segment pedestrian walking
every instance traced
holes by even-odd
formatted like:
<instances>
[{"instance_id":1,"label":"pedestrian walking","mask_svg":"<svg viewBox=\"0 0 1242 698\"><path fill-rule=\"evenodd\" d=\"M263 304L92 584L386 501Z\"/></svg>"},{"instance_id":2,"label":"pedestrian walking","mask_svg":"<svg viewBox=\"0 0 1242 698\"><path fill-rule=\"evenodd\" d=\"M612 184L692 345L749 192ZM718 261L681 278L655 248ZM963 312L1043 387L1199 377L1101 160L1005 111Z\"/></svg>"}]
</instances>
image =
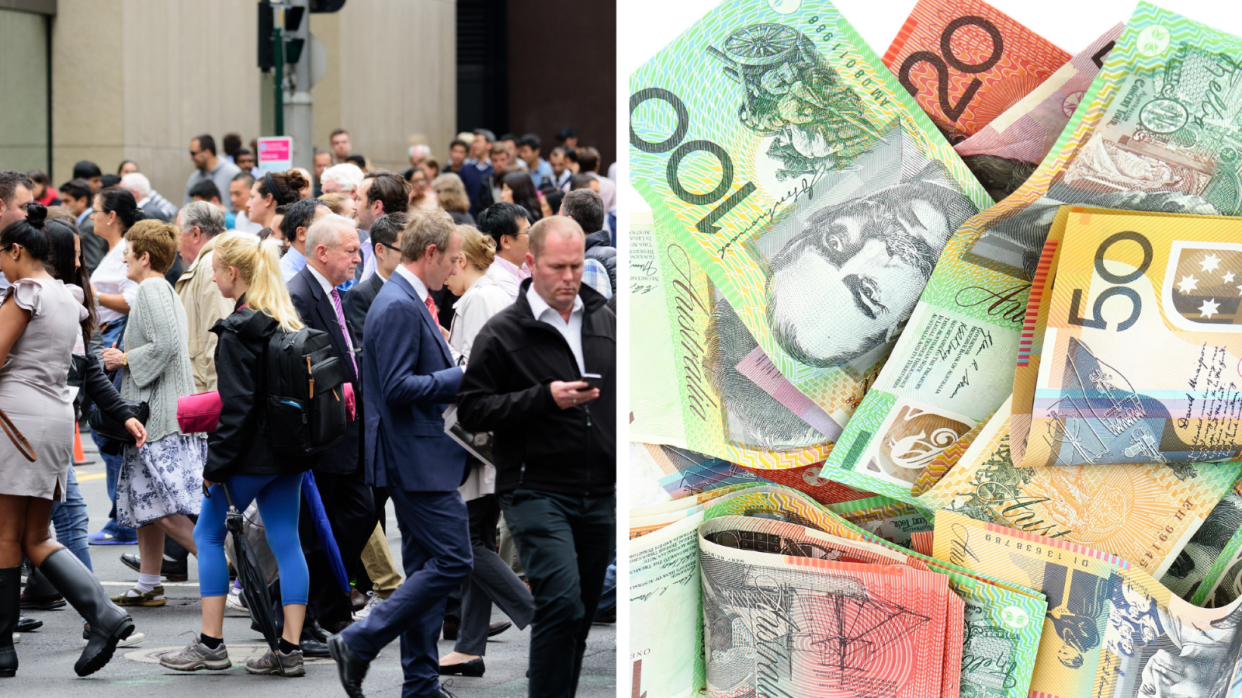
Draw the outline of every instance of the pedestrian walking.
<instances>
[{"instance_id":1,"label":"pedestrian walking","mask_svg":"<svg viewBox=\"0 0 1242 698\"><path fill-rule=\"evenodd\" d=\"M458 490L467 506L470 536L474 561L472 574L463 594L458 635L454 651L440 658L440 674L445 675L483 676L486 670L484 659L490 628L491 610L494 602L521 630L531 622L534 612L534 602L529 590L508 565L496 553L496 534L500 510L495 494L495 467L471 456L469 477ZM495 256L495 241L470 225L458 225L458 231L462 238L462 255L458 262L458 272L448 279L448 287L458 296L448 343L461 354L463 362L468 362L475 337L491 318L512 304L509 296L486 272Z\"/></svg>"},{"instance_id":2,"label":"pedestrian walking","mask_svg":"<svg viewBox=\"0 0 1242 698\"><path fill-rule=\"evenodd\" d=\"M91 274L91 294L99 321L99 330L102 348L113 348L120 344L132 306L136 301L138 284L128 277L125 261L126 247L123 235L136 223L146 218L131 193L119 187L107 187L95 195L90 218L95 236L106 242L108 250ZM118 524L115 502L117 485L122 463L120 452L93 430L90 435L97 446L105 465L107 491L112 502L108 523L99 531L87 537L91 545L133 545L137 543L136 530Z\"/></svg>"},{"instance_id":3,"label":"pedestrian walking","mask_svg":"<svg viewBox=\"0 0 1242 698\"><path fill-rule=\"evenodd\" d=\"M246 661L248 673L300 676L305 673L299 640L305 616L309 582L308 568L297 536L302 474L314 464L314 460L275 451L270 445L261 361L273 332L294 332L303 327L283 282L279 268L279 242L232 231L216 237L212 265L215 281L222 295L234 301L236 310L212 329L218 338L215 357L222 407L218 427L209 439L202 483L210 488L193 533L198 549L200 588L203 611L201 633L180 652L166 654L159 660L163 667L180 671L225 670L232 666L224 641L223 618L229 587L228 567L224 553L228 505L222 485L227 486L235 505L242 511L252 501L257 501L269 545L277 560L285 625L277 650Z\"/></svg>"},{"instance_id":4,"label":"pedestrian walking","mask_svg":"<svg viewBox=\"0 0 1242 698\"><path fill-rule=\"evenodd\" d=\"M67 383L73 347L80 340L81 324L90 314L62 283L47 272L50 248L44 229L45 207L32 203L25 211L27 218L10 223L0 233L0 270L10 282L0 306L0 406L34 451L29 461L17 447L0 450L0 676L15 676L19 662L11 640L19 617L20 574L23 555L47 577L91 626L89 641L75 665L76 674L83 677L101 669L110 660L118 642L134 633L134 623L126 612L110 602L101 584L76 556L49 538L49 525L53 501L65 501L73 446L73 407Z\"/></svg>"},{"instance_id":5,"label":"pedestrian walking","mask_svg":"<svg viewBox=\"0 0 1242 698\"><path fill-rule=\"evenodd\" d=\"M539 221L531 228L527 261L532 277L523 282L517 301L491 319L476 337L457 399L461 426L472 432L493 431L498 498L536 600L531 641L529 695L533 698L565 698L575 695L588 635L599 601L615 542L615 481L616 319L602 295L580 282L586 247L582 228L570 218L558 216Z\"/></svg>"},{"instance_id":6,"label":"pedestrian walking","mask_svg":"<svg viewBox=\"0 0 1242 698\"><path fill-rule=\"evenodd\" d=\"M413 211L401 239L401 263L381 289L368 312L363 355L363 384L377 387L365 392L365 431L376 436L365 444L368 484L388 488L402 532L402 560L408 577L386 602L375 607L366 618L329 639L329 649L338 666L340 680L350 698L360 698L367 669L382 648L400 636L404 675L403 696L451 696L439 683L437 642L448 594L470 576L472 560L466 508L457 489L466 477L467 452L444 432L443 413L456 394L462 375L435 317L429 291L439 289L454 272L461 249L460 235L447 213Z\"/></svg>"},{"instance_id":7,"label":"pedestrian walking","mask_svg":"<svg viewBox=\"0 0 1242 698\"><path fill-rule=\"evenodd\" d=\"M147 442L140 447L129 443L122 448L123 461L116 488L117 523L137 529L141 562L137 586L113 598L118 605L163 606L166 602L160 576L165 534L194 554L192 514L197 516L201 502L201 472L206 453L206 441L200 434L182 435L176 417L178 398L196 392L189 356L186 311L164 276L176 257L178 233L173 225L153 220L137 222L126 234L126 261L128 278L139 286L124 334L124 350L109 347L103 351L104 368L122 370L121 397L148 405Z\"/></svg>"}]
</instances>

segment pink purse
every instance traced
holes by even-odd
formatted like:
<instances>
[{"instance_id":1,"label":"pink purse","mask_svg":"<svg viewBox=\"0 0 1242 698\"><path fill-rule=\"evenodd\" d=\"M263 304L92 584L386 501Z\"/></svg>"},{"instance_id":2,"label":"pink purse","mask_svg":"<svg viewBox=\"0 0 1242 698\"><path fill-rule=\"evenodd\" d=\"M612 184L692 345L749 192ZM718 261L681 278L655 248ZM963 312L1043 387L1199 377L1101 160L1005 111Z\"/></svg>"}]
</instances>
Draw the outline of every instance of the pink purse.
<instances>
[{"instance_id":1,"label":"pink purse","mask_svg":"<svg viewBox=\"0 0 1242 698\"><path fill-rule=\"evenodd\" d=\"M185 434L214 432L218 425L222 404L218 391L207 392L183 396L178 399L177 419L181 432ZM344 387L347 421L354 421L356 417L356 401L351 383L344 383Z\"/></svg>"}]
</instances>

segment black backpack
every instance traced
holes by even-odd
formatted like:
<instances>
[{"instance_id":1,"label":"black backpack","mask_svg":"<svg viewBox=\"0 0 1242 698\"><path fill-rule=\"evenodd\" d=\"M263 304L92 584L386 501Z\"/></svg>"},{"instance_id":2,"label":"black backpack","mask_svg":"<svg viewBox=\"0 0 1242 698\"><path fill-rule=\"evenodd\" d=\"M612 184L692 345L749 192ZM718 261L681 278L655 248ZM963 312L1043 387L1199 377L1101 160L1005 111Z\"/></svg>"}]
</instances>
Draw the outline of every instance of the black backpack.
<instances>
[{"instance_id":1,"label":"black backpack","mask_svg":"<svg viewBox=\"0 0 1242 698\"><path fill-rule=\"evenodd\" d=\"M325 332L309 328L286 333L278 328L270 335L265 358L265 384L267 399L268 438L274 452L284 455L312 455L332 447L344 437L346 430L346 413L344 389L344 373L339 359L333 355L329 336Z\"/></svg>"}]
</instances>

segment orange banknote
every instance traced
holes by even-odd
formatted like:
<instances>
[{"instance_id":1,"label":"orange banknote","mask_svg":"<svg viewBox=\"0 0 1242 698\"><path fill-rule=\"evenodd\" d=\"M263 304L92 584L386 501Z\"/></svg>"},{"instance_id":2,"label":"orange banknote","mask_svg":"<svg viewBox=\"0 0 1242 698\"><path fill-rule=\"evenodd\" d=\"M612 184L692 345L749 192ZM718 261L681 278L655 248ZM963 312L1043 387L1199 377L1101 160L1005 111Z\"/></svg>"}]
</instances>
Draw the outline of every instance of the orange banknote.
<instances>
[{"instance_id":1,"label":"orange banknote","mask_svg":"<svg viewBox=\"0 0 1242 698\"><path fill-rule=\"evenodd\" d=\"M1071 55L982 0L920 0L883 57L883 61L941 130L955 143L973 135L1036 88L1071 59Z\"/></svg>"}]
</instances>

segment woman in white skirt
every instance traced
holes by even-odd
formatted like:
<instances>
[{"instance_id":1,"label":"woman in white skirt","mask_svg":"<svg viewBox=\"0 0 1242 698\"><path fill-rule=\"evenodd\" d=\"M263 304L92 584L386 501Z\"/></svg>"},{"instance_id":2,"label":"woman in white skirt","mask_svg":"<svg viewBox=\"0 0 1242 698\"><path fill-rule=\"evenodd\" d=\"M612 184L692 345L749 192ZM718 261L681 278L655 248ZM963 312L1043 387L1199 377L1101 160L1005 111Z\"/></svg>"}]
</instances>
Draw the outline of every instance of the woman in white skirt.
<instances>
[{"instance_id":1,"label":"woman in white skirt","mask_svg":"<svg viewBox=\"0 0 1242 698\"><path fill-rule=\"evenodd\" d=\"M116 496L118 524L138 529L138 543L142 562L137 587L112 599L119 606L160 606L166 604L160 573L165 534L196 555L192 523L188 516L199 514L202 498L202 471L207 449L206 440L199 435L182 435L176 419L178 397L196 392L188 350L187 318L181 303L164 276L175 260L178 232L173 225L153 220L137 222L126 234L127 277L139 284L136 302L131 310L124 335L124 350L109 348L102 353L106 369L123 368L122 398L148 404L147 441L141 448L125 445Z\"/></svg>"}]
</instances>

